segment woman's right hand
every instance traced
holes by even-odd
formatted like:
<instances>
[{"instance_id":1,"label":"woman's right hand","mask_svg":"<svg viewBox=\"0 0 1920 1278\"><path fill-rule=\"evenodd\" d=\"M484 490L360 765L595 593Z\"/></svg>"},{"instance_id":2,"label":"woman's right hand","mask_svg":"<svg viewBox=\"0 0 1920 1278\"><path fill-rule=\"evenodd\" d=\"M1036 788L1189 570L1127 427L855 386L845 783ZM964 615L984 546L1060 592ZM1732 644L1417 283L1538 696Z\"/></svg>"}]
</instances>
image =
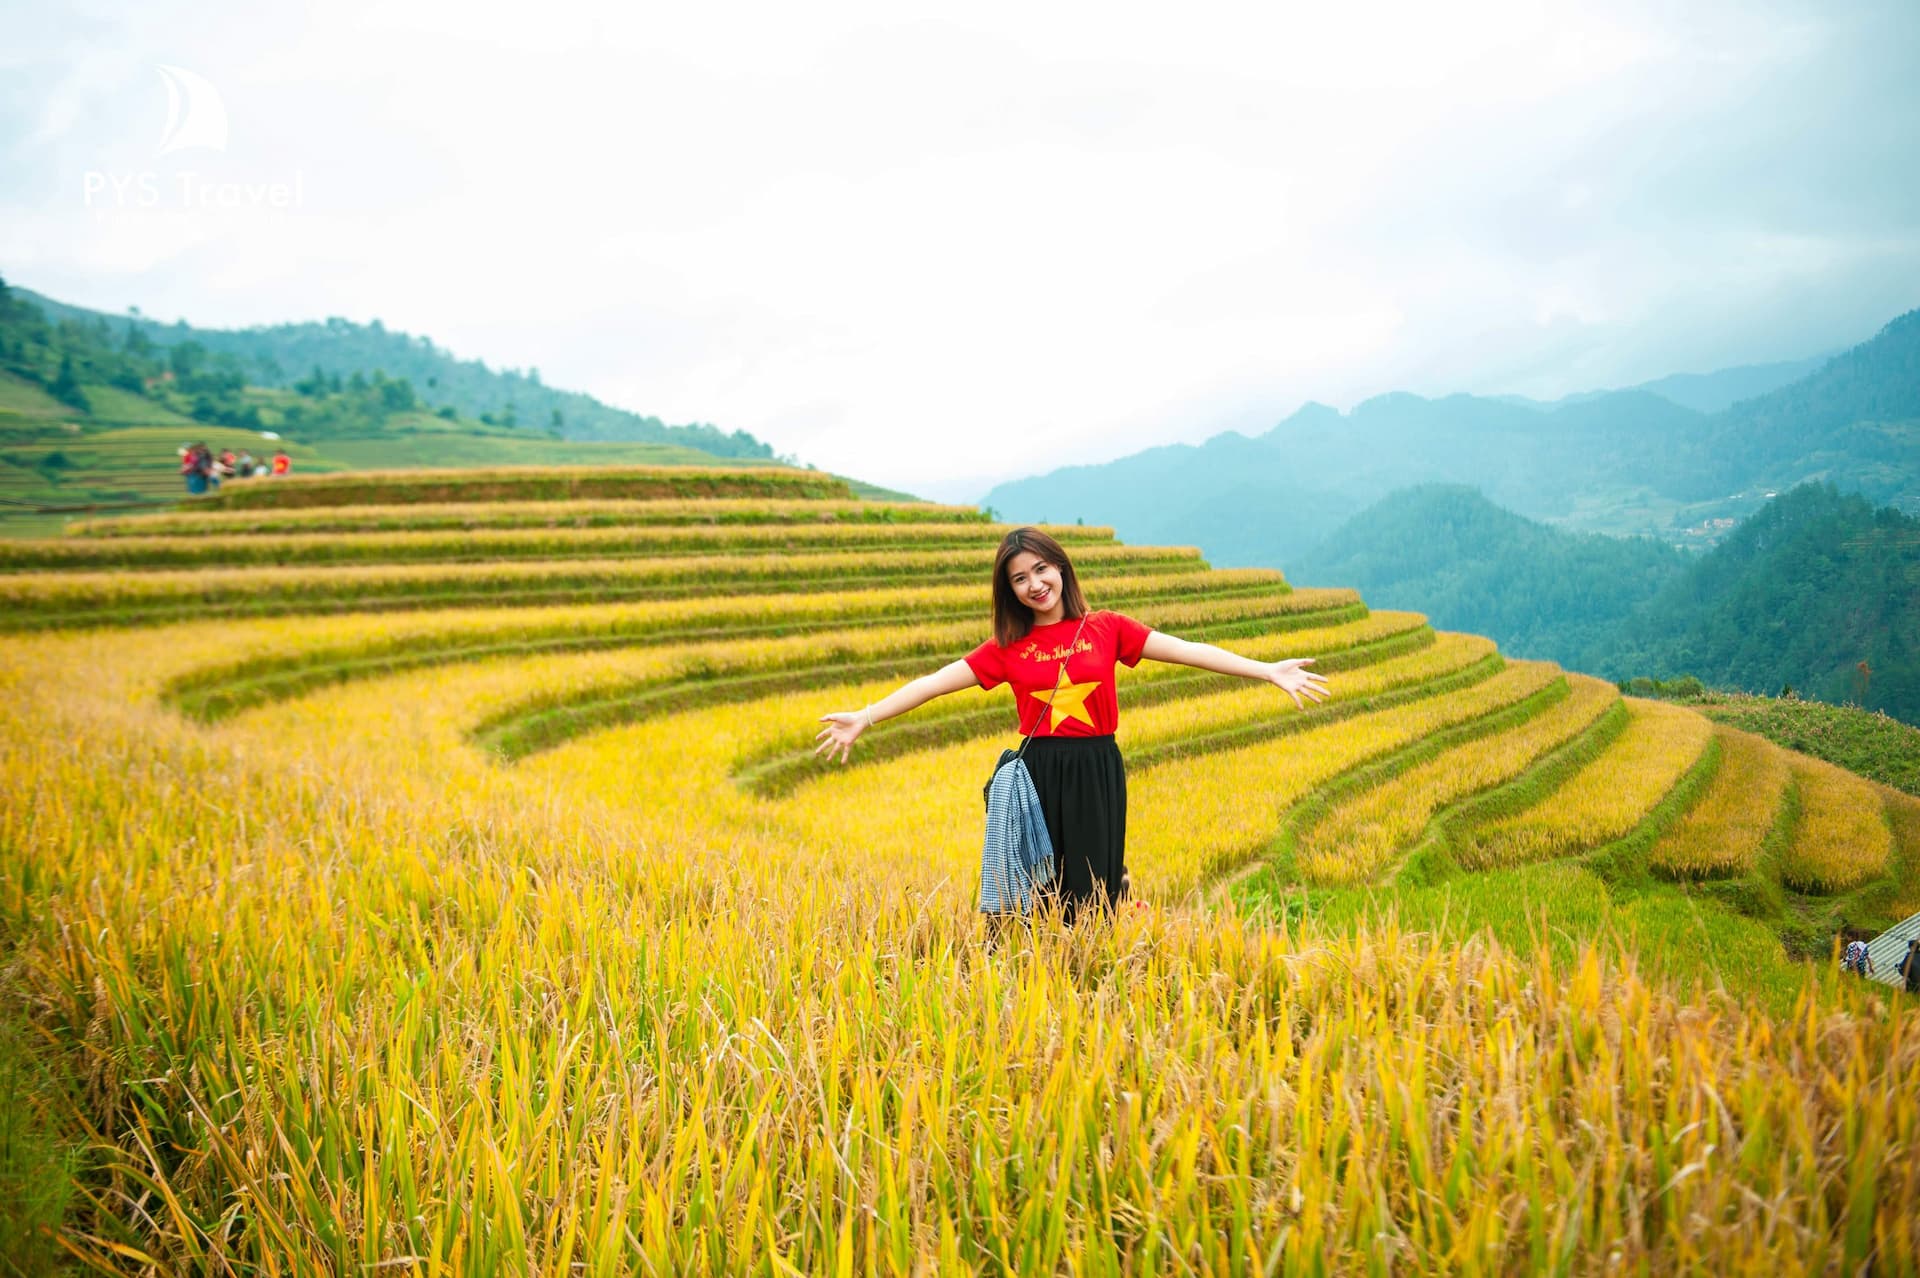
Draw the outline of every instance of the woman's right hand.
<instances>
[{"instance_id":1,"label":"woman's right hand","mask_svg":"<svg viewBox=\"0 0 1920 1278\"><path fill-rule=\"evenodd\" d=\"M836 712L823 715L820 720L827 724L816 736L817 744L814 753L817 757L823 755L831 757L836 749L843 764L848 758L853 744L869 725L866 711L856 712Z\"/></svg>"}]
</instances>

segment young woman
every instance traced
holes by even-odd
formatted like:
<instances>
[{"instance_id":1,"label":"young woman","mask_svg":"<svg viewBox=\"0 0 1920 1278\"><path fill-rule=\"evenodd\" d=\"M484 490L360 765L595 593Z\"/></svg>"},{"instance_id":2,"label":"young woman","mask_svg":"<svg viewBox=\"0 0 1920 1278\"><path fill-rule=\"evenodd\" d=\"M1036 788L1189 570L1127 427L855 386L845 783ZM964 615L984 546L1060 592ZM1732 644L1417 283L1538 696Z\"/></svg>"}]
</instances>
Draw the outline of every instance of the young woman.
<instances>
[{"instance_id":1,"label":"young woman","mask_svg":"<svg viewBox=\"0 0 1920 1278\"><path fill-rule=\"evenodd\" d=\"M1119 719L1114 676L1116 662L1135 667L1142 657L1276 684L1304 709L1302 698L1325 698L1325 677L1305 669L1312 657L1265 663L1151 630L1138 621L1113 611L1090 612L1066 551L1052 538L1030 526L1007 533L997 552L993 572L993 639L932 674L914 680L861 711L824 714L815 754L845 758L865 730L947 693L1012 683L1020 732L1033 734L1024 756L1038 794L1057 866L1054 888L1069 919L1087 904L1115 902L1126 895L1128 879L1125 863L1126 786L1122 759L1113 738Z\"/></svg>"}]
</instances>

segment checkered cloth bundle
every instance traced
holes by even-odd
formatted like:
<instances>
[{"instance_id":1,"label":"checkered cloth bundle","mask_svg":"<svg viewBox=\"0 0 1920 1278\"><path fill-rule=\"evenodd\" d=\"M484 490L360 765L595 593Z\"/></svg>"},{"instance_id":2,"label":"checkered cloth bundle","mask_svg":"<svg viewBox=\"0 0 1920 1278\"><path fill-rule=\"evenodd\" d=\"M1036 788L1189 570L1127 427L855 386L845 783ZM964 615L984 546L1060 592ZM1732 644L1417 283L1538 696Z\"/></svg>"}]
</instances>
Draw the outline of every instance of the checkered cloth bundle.
<instances>
[{"instance_id":1,"label":"checkered cloth bundle","mask_svg":"<svg viewBox=\"0 0 1920 1278\"><path fill-rule=\"evenodd\" d=\"M1032 778L1023 760L1007 750L988 787L979 908L988 913L1030 913L1037 893L1053 879L1055 856Z\"/></svg>"}]
</instances>

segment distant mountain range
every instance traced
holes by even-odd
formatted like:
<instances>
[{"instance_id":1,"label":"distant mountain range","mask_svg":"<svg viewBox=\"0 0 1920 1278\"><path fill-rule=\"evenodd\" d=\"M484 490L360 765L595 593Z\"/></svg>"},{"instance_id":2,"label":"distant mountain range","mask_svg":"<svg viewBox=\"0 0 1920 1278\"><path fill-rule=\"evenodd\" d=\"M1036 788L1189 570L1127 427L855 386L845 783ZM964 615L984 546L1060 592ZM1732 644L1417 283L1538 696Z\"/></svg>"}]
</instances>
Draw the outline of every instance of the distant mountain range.
<instances>
[{"instance_id":1,"label":"distant mountain range","mask_svg":"<svg viewBox=\"0 0 1920 1278\"><path fill-rule=\"evenodd\" d=\"M545 386L536 370L490 369L484 361L459 359L427 338L385 328L377 319L364 325L339 318L236 329L201 328L179 322L168 324L133 315L113 315L61 302L13 285L13 296L36 305L49 321L81 324L123 345L130 330L158 348L195 342L210 355L233 357L249 383L284 390L312 377L316 370L330 378L372 377L376 371L391 379L405 379L423 400L486 424L553 433L565 440L673 444L728 458L773 458L774 449L743 431L724 432L705 422L671 426L660 419L609 406L586 394Z\"/></svg>"},{"instance_id":2,"label":"distant mountain range","mask_svg":"<svg viewBox=\"0 0 1920 1278\"><path fill-rule=\"evenodd\" d=\"M1700 413L1714 413L1799 380L1819 370L1836 351L1794 361L1739 366L1707 373L1678 373L1623 389L1654 394ZM1575 393L1550 402L1514 395L1492 396L1498 400L1549 411L1618 393L1610 388Z\"/></svg>"},{"instance_id":3,"label":"distant mountain range","mask_svg":"<svg viewBox=\"0 0 1920 1278\"><path fill-rule=\"evenodd\" d=\"M1551 405L1458 394L1434 400L1399 392L1368 399L1346 414L1312 402L1257 438L1229 432L1200 444L1154 448L1102 465L1071 467L995 487L983 501L1009 520L1074 519L1113 525L1125 539L1198 543L1220 564L1287 567L1346 520L1397 489L1433 482L1470 484L1503 508L1573 529L1648 535L1687 545L1687 529L1750 514L1773 493L1809 480L1830 482L1879 504L1920 507L1920 310L1893 320L1874 338L1781 385L1809 363L1759 366L1664 380L1639 388L1574 396ZM1764 392L1727 401L1764 385Z\"/></svg>"}]
</instances>

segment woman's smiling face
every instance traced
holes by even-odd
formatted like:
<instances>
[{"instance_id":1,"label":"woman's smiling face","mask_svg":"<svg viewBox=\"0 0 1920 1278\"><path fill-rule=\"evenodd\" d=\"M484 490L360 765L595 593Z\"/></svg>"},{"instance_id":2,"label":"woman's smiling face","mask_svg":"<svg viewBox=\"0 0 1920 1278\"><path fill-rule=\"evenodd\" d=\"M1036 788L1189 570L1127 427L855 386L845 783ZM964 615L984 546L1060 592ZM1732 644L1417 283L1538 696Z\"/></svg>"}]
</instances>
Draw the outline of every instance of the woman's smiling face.
<instances>
[{"instance_id":1,"label":"woman's smiling face","mask_svg":"<svg viewBox=\"0 0 1920 1278\"><path fill-rule=\"evenodd\" d=\"M1032 611L1035 625L1048 624L1061 619L1064 614L1061 599L1061 575L1059 567L1034 552L1021 552L1007 561L1008 580L1016 598Z\"/></svg>"}]
</instances>

